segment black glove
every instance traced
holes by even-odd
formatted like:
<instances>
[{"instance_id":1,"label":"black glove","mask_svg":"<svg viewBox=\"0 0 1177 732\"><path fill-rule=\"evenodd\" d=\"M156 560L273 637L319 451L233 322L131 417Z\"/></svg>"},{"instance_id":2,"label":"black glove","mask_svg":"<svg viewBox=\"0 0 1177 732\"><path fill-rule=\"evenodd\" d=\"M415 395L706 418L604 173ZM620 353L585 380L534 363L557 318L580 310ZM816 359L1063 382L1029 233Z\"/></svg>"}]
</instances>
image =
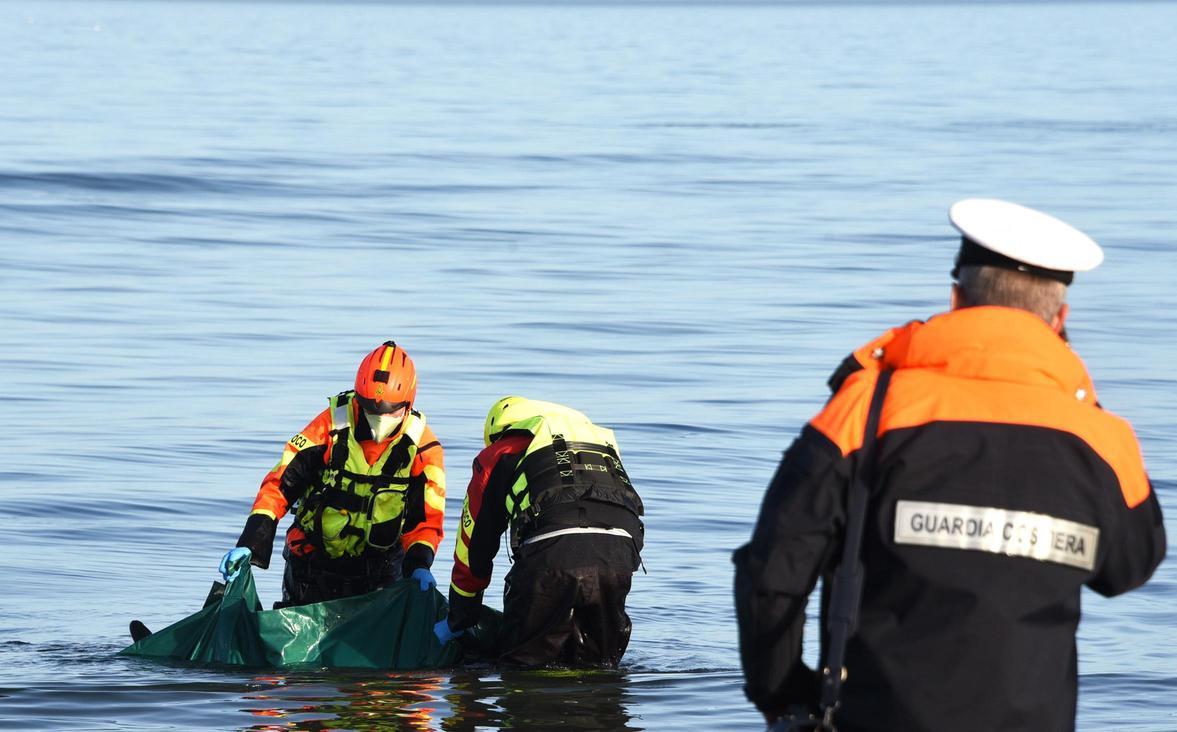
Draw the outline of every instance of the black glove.
<instances>
[{"instance_id":1,"label":"black glove","mask_svg":"<svg viewBox=\"0 0 1177 732\"><path fill-rule=\"evenodd\" d=\"M481 613L483 593L479 592L473 597L460 594L451 587L449 594L449 611L448 616L452 629L456 631L463 630L477 624Z\"/></svg>"},{"instance_id":2,"label":"black glove","mask_svg":"<svg viewBox=\"0 0 1177 732\"><path fill-rule=\"evenodd\" d=\"M401 571L402 577L411 577L414 571L421 568L430 569L434 560L434 552L428 545L419 543L411 546L407 551L402 561Z\"/></svg>"},{"instance_id":3,"label":"black glove","mask_svg":"<svg viewBox=\"0 0 1177 732\"><path fill-rule=\"evenodd\" d=\"M275 520L264 514L254 513L249 516L236 546L250 549L252 554L250 562L253 565L265 570L269 567L277 525Z\"/></svg>"}]
</instances>

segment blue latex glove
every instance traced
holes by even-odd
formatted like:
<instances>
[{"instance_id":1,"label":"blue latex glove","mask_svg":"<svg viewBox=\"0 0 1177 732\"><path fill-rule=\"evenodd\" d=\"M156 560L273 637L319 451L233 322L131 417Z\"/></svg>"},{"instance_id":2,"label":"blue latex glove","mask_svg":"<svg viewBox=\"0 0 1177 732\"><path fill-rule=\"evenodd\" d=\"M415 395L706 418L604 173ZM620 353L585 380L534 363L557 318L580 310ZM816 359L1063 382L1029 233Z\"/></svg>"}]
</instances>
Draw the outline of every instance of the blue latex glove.
<instances>
[{"instance_id":1,"label":"blue latex glove","mask_svg":"<svg viewBox=\"0 0 1177 732\"><path fill-rule=\"evenodd\" d=\"M459 637L464 634L465 630L453 631L449 628L448 619L444 618L436 623L433 628L434 634L443 645Z\"/></svg>"},{"instance_id":2,"label":"blue latex glove","mask_svg":"<svg viewBox=\"0 0 1177 732\"><path fill-rule=\"evenodd\" d=\"M220 562L219 569L225 581L230 582L235 578L240 570L242 563L247 563L252 555L251 549L244 547L236 547L225 554Z\"/></svg>"},{"instance_id":3,"label":"blue latex glove","mask_svg":"<svg viewBox=\"0 0 1177 732\"><path fill-rule=\"evenodd\" d=\"M437 586L436 580L429 569L423 567L414 570L411 574L411 578L418 581L422 592L425 592Z\"/></svg>"}]
</instances>

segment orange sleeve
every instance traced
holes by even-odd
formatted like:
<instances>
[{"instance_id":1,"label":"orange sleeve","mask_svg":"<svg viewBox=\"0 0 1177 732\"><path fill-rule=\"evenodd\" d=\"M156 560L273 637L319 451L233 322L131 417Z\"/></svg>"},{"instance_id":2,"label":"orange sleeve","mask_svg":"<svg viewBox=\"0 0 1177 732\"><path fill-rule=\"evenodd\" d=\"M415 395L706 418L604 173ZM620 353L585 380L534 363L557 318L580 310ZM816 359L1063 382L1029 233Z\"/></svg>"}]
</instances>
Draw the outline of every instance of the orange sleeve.
<instances>
[{"instance_id":1,"label":"orange sleeve","mask_svg":"<svg viewBox=\"0 0 1177 732\"><path fill-rule=\"evenodd\" d=\"M443 526L446 490L443 449L430 427L426 425L421 437L420 446L411 469L411 476L424 476L424 520L403 534L401 538L402 547L406 553L415 544L426 544L435 554L444 535Z\"/></svg>"},{"instance_id":2,"label":"orange sleeve","mask_svg":"<svg viewBox=\"0 0 1177 732\"><path fill-rule=\"evenodd\" d=\"M252 507L251 514L263 514L278 522L287 513L290 503L302 495L307 486L296 487L283 480L289 466L299 453L317 448L325 449L329 442L329 435L331 424L331 410L326 409L286 443L279 461L264 477Z\"/></svg>"}]
</instances>

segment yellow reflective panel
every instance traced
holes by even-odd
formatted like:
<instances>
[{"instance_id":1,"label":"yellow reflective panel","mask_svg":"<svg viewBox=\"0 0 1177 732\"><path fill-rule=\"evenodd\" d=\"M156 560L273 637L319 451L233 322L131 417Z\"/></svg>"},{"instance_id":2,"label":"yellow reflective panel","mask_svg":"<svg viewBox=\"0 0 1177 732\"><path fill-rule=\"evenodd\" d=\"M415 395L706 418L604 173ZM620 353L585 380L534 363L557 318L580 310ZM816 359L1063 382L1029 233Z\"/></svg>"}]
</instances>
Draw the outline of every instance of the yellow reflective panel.
<instances>
[{"instance_id":1,"label":"yellow reflective panel","mask_svg":"<svg viewBox=\"0 0 1177 732\"><path fill-rule=\"evenodd\" d=\"M439 493L431 487L427 486L425 490L425 501L428 506L440 512L444 512L445 504L445 499L444 492Z\"/></svg>"},{"instance_id":2,"label":"yellow reflective panel","mask_svg":"<svg viewBox=\"0 0 1177 732\"><path fill-rule=\"evenodd\" d=\"M455 584L451 583L451 590L462 596L467 597L475 597L477 594L477 592L468 592L460 588Z\"/></svg>"},{"instance_id":3,"label":"yellow reflective panel","mask_svg":"<svg viewBox=\"0 0 1177 732\"><path fill-rule=\"evenodd\" d=\"M462 564L469 566L469 549L465 536L459 536L455 544L455 559Z\"/></svg>"},{"instance_id":4,"label":"yellow reflective panel","mask_svg":"<svg viewBox=\"0 0 1177 732\"><path fill-rule=\"evenodd\" d=\"M294 458L298 453L298 451L291 448L288 444L283 451L279 461L274 469L282 468L290 464Z\"/></svg>"},{"instance_id":5,"label":"yellow reflective panel","mask_svg":"<svg viewBox=\"0 0 1177 732\"><path fill-rule=\"evenodd\" d=\"M443 469L435 465L428 464L422 469L427 480L433 482L438 487L440 495L444 497L446 485L445 473Z\"/></svg>"}]
</instances>

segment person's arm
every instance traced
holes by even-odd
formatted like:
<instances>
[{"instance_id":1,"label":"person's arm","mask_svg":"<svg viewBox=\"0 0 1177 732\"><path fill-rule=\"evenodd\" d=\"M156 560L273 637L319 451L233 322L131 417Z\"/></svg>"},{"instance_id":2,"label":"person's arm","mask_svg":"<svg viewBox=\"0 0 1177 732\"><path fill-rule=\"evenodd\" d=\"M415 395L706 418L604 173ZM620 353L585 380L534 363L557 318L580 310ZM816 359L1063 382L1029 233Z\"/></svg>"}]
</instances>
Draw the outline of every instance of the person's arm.
<instances>
[{"instance_id":1,"label":"person's arm","mask_svg":"<svg viewBox=\"0 0 1177 732\"><path fill-rule=\"evenodd\" d=\"M426 426L421 438L421 443L411 468L411 476L419 479L418 487L414 489L423 493L409 502L419 507L415 516L407 516L401 539L404 556L401 573L408 578L418 568L430 569L444 534L443 529L446 489L443 449L430 427Z\"/></svg>"},{"instance_id":2,"label":"person's arm","mask_svg":"<svg viewBox=\"0 0 1177 732\"><path fill-rule=\"evenodd\" d=\"M491 579L494 559L509 521L505 501L519 456L524 452L531 439L529 435L502 437L475 457L472 475L465 498L455 550L449 597L449 625L452 630L458 631L476 624L482 604L483 594Z\"/></svg>"},{"instance_id":3,"label":"person's arm","mask_svg":"<svg viewBox=\"0 0 1177 732\"><path fill-rule=\"evenodd\" d=\"M817 676L801 660L805 606L819 576L830 567L838 550L844 518L849 465L836 445L811 426L807 426L786 453L766 493L751 542L736 550L733 560L736 566L735 600L739 630L739 645L747 696L770 722L794 705L811 704L817 697Z\"/></svg>"},{"instance_id":4,"label":"person's arm","mask_svg":"<svg viewBox=\"0 0 1177 732\"><path fill-rule=\"evenodd\" d=\"M1087 586L1105 596L1114 596L1131 590L1146 583L1166 554L1166 536L1158 500L1146 470L1140 444L1130 423L1096 405L1109 424L1102 435L1100 455L1108 461L1109 477L1104 504L1100 509L1099 562Z\"/></svg>"},{"instance_id":5,"label":"person's arm","mask_svg":"<svg viewBox=\"0 0 1177 732\"><path fill-rule=\"evenodd\" d=\"M294 503L301 498L324 466L331 421L330 411L326 410L286 443L280 460L264 477L243 530L236 546L251 549L250 563L263 569L268 569L278 523Z\"/></svg>"},{"instance_id":6,"label":"person's arm","mask_svg":"<svg viewBox=\"0 0 1177 732\"><path fill-rule=\"evenodd\" d=\"M1101 542L1107 542L1106 552L1095 576L1087 583L1089 587L1102 595L1110 597L1127 592L1145 583L1166 555L1166 536L1160 508L1155 492L1150 489L1147 499L1131 508L1117 495L1108 510L1110 520L1105 525L1112 529L1100 537Z\"/></svg>"}]
</instances>

